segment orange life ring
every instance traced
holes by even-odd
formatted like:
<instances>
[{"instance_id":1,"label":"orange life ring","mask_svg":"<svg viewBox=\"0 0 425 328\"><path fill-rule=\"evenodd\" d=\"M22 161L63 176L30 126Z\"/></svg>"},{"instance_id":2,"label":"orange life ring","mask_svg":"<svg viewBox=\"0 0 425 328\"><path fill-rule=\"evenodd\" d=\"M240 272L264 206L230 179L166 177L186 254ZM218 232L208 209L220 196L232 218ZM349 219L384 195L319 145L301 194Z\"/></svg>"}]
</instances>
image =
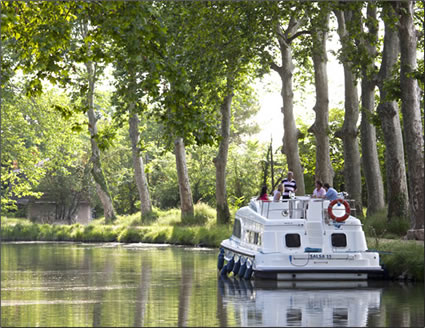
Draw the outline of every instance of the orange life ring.
<instances>
[{"instance_id":1,"label":"orange life ring","mask_svg":"<svg viewBox=\"0 0 425 328\"><path fill-rule=\"evenodd\" d=\"M328 213L331 218L332 219L338 222L342 222L346 220L349 217L351 210L349 205L348 202L342 199L336 199L332 201L331 202L328 207ZM333 206L338 203L339 204L343 204L345 208L345 213L343 216L339 217L335 216L333 212Z\"/></svg>"}]
</instances>

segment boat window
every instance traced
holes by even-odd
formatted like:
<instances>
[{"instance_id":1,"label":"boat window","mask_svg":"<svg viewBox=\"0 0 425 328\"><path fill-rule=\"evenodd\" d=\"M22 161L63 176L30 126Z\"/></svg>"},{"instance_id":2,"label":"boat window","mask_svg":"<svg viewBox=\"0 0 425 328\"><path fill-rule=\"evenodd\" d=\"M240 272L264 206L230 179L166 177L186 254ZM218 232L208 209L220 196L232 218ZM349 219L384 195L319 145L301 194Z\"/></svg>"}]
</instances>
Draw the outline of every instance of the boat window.
<instances>
[{"instance_id":1,"label":"boat window","mask_svg":"<svg viewBox=\"0 0 425 328\"><path fill-rule=\"evenodd\" d=\"M259 235L258 232L254 232L253 244L258 244L258 239Z\"/></svg>"},{"instance_id":2,"label":"boat window","mask_svg":"<svg viewBox=\"0 0 425 328\"><path fill-rule=\"evenodd\" d=\"M285 236L286 246L289 247L300 247L301 245L300 239L300 235L298 234L286 234Z\"/></svg>"},{"instance_id":3,"label":"boat window","mask_svg":"<svg viewBox=\"0 0 425 328\"><path fill-rule=\"evenodd\" d=\"M233 235L238 238L241 238L241 224L239 219L235 219L233 230Z\"/></svg>"},{"instance_id":4,"label":"boat window","mask_svg":"<svg viewBox=\"0 0 425 328\"><path fill-rule=\"evenodd\" d=\"M332 245L334 247L345 247L347 246L346 235L342 233L335 233L331 235Z\"/></svg>"}]
</instances>

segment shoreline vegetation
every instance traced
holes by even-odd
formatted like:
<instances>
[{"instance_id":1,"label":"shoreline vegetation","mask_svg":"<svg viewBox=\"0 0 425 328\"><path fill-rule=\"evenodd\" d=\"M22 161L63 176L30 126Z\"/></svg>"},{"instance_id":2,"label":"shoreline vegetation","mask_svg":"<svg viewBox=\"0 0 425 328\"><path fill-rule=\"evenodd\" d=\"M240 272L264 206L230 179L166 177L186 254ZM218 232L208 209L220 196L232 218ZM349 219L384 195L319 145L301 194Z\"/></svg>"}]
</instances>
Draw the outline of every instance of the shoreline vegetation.
<instances>
[{"instance_id":1,"label":"shoreline vegetation","mask_svg":"<svg viewBox=\"0 0 425 328\"><path fill-rule=\"evenodd\" d=\"M105 224L105 218L94 219L89 225L76 224L58 224L36 223L24 218L1 217L1 241L61 241L98 243L105 242L166 244L218 248L222 240L228 238L232 233L233 225L216 225L216 210L201 202L195 206L195 213L192 225L190 219L182 223L179 209L162 210L154 209L154 218L141 223L139 212L131 215L119 216L113 224ZM424 281L424 241L403 240L403 234L379 229L385 219L385 212L372 218L365 218L364 225L368 248L380 252L381 262L387 273L386 278L390 279Z\"/></svg>"}]
</instances>

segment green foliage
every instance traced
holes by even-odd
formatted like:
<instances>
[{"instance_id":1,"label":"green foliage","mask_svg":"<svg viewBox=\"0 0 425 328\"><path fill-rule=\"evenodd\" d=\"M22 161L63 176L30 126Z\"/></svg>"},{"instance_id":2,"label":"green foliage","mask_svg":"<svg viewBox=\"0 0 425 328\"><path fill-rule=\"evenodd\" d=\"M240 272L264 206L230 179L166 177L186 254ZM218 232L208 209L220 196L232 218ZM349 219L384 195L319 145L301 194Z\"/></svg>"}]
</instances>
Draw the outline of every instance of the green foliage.
<instances>
[{"instance_id":1,"label":"green foliage","mask_svg":"<svg viewBox=\"0 0 425 328\"><path fill-rule=\"evenodd\" d=\"M140 235L140 230L134 227L130 227L126 229L124 229L122 230L117 239L118 242L130 243L133 242L138 242L141 240Z\"/></svg>"},{"instance_id":2,"label":"green foliage","mask_svg":"<svg viewBox=\"0 0 425 328\"><path fill-rule=\"evenodd\" d=\"M127 243L136 242L181 244L217 247L223 239L227 238L231 235L232 227L228 225L216 225L215 218L216 214L214 209L205 204L199 203L194 206L196 222L204 221L202 224L182 225L180 211L176 209L165 211L154 209L158 219L142 225L140 221L140 213L127 216L119 216L114 225L104 225L104 219L96 220L85 226L80 224L64 225L37 224L25 219L13 219L2 217L2 225L1 238L5 241L33 240L58 241L109 242L123 242Z\"/></svg>"},{"instance_id":3,"label":"green foliage","mask_svg":"<svg viewBox=\"0 0 425 328\"><path fill-rule=\"evenodd\" d=\"M34 196L39 198L42 194L35 188L47 173L57 172L59 174L67 174L67 167L75 166L74 158L82 157L83 145L83 140L73 133L71 129L73 123L81 122L81 117L77 116L67 119L54 109L59 105L67 107L68 99L57 90L53 89L38 97L30 98L24 97L21 89L16 88L13 93L6 92L2 94L1 121L2 155L1 163L2 199L2 211L14 208L14 197L23 197Z\"/></svg>"},{"instance_id":4,"label":"green foliage","mask_svg":"<svg viewBox=\"0 0 425 328\"><path fill-rule=\"evenodd\" d=\"M385 209L363 219L364 229L366 236L370 237L379 238L400 238L406 235L407 231L410 226L409 221L405 218L392 218L390 222L388 222L387 209Z\"/></svg>"},{"instance_id":5,"label":"green foliage","mask_svg":"<svg viewBox=\"0 0 425 328\"><path fill-rule=\"evenodd\" d=\"M341 139L340 139L335 136L335 132L341 128L343 123L344 111L341 109L334 108L329 110L329 132L328 130L331 163L335 174L334 179L334 183L335 189L340 189L344 181L344 177L343 173L344 167L343 147ZM314 159L316 158L316 141L312 132L308 132L309 126L301 120L297 120L297 126L301 133L301 137L299 141L300 157L301 163L304 169L304 174L306 193L312 193L314 189L316 164Z\"/></svg>"},{"instance_id":6,"label":"green foliage","mask_svg":"<svg viewBox=\"0 0 425 328\"><path fill-rule=\"evenodd\" d=\"M256 92L252 87L247 84L243 88L236 90L235 94L232 100L232 107L231 132L230 141L231 143L240 144L242 143L242 138L246 136L250 136L254 134L259 132L260 129L257 122L250 122L249 119L257 114L260 109L258 101L258 96Z\"/></svg>"},{"instance_id":7,"label":"green foliage","mask_svg":"<svg viewBox=\"0 0 425 328\"><path fill-rule=\"evenodd\" d=\"M381 239L376 249L385 252L389 252L389 254L380 254L381 262L389 272L391 278L406 277L419 281L423 281L424 277L424 249L423 242L395 240ZM369 246L373 245L373 242L368 241Z\"/></svg>"}]
</instances>

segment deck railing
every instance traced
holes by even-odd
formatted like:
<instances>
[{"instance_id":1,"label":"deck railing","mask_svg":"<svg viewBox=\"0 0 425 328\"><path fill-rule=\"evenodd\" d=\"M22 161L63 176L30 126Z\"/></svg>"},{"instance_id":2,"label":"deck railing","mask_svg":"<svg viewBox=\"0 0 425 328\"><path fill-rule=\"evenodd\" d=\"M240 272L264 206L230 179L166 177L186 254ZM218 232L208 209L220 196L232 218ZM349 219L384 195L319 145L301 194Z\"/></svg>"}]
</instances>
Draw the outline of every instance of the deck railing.
<instances>
[{"instance_id":1,"label":"deck railing","mask_svg":"<svg viewBox=\"0 0 425 328\"><path fill-rule=\"evenodd\" d=\"M258 210L253 206L249 205L261 215L269 219L281 219L285 218L292 219L306 219L307 217L308 204L312 200L315 202L320 202L322 206L321 212L324 220L329 220L328 208L325 202L327 203L330 202L323 199L300 198L304 196L302 196L294 199L288 199L282 200L278 202L268 201L259 201L260 206ZM345 199L350 206L350 215L356 216L355 200L351 199Z\"/></svg>"}]
</instances>

